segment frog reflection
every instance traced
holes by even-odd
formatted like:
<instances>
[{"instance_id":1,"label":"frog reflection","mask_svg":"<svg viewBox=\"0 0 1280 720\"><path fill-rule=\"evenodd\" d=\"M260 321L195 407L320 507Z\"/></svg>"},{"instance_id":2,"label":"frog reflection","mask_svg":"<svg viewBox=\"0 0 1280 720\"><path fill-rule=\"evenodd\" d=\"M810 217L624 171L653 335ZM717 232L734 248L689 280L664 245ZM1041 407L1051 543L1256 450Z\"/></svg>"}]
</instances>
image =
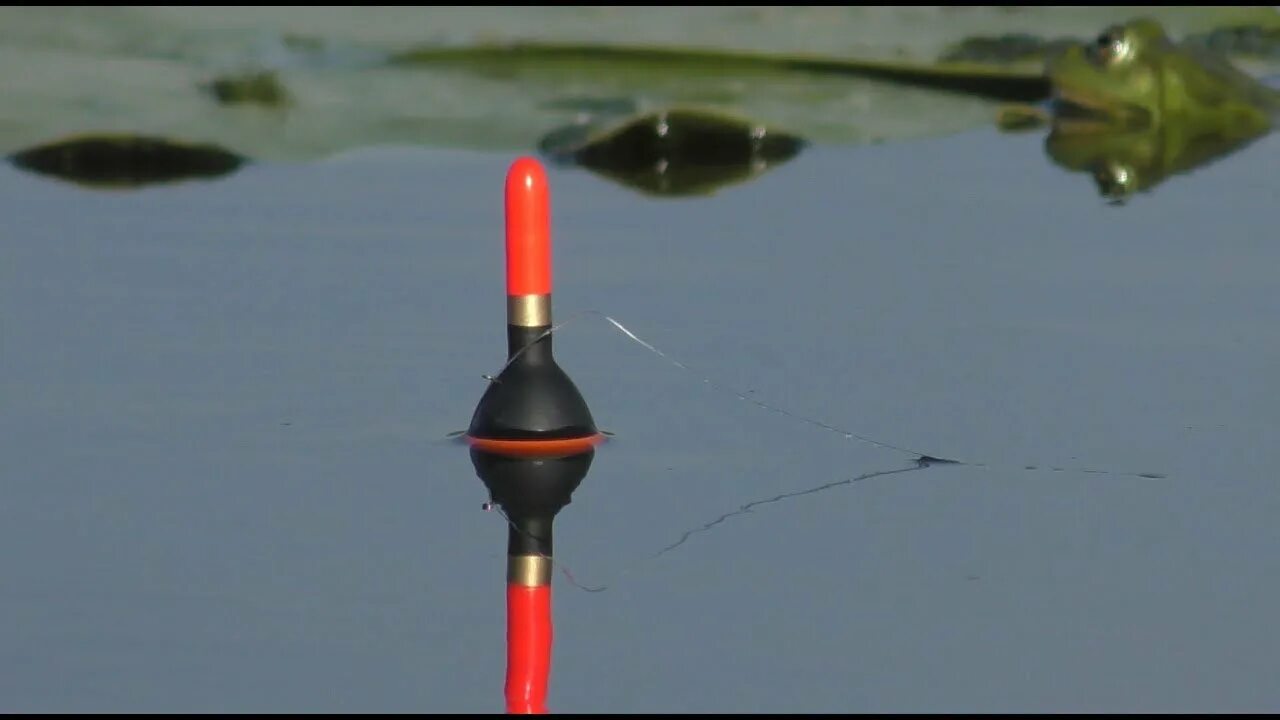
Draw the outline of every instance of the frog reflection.
<instances>
[{"instance_id":1,"label":"frog reflection","mask_svg":"<svg viewBox=\"0 0 1280 720\"><path fill-rule=\"evenodd\" d=\"M1225 128L1205 128L1172 123L1128 130L1091 131L1080 125L1058 121L1045 141L1045 150L1054 162L1065 169L1088 173L1093 177L1100 195L1112 203L1122 203L1136 193L1148 191L1172 175L1188 172L1234 152L1258 138L1259 134L1232 134Z\"/></svg>"}]
</instances>

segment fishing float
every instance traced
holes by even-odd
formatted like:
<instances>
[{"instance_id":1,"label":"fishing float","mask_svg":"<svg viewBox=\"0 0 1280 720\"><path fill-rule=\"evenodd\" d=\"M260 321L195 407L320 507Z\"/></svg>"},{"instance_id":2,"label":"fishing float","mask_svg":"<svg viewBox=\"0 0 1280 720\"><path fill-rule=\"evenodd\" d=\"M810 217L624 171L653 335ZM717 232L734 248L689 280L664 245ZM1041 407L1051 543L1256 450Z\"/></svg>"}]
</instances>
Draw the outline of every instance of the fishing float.
<instances>
[{"instance_id":1,"label":"fishing float","mask_svg":"<svg viewBox=\"0 0 1280 720\"><path fill-rule=\"evenodd\" d=\"M491 379L475 410L465 438L475 470L488 489L492 503L501 507L508 519L507 598L507 668L504 692L508 714L544 714L551 663L552 633L551 587L553 564L552 527L555 515L566 505L589 469L597 446L603 439L580 392L552 355L552 267L549 188L545 170L535 158L520 157L509 166L505 186L507 323L508 361L497 377Z\"/></svg>"}]
</instances>

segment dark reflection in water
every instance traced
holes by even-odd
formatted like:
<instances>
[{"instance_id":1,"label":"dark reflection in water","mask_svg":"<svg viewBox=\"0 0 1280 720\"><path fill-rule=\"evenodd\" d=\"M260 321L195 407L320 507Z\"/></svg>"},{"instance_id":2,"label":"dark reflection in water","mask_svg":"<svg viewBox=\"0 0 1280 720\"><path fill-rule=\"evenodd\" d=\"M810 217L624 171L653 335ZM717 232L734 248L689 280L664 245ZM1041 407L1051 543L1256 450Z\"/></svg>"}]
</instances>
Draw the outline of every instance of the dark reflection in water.
<instances>
[{"instance_id":1,"label":"dark reflection in water","mask_svg":"<svg viewBox=\"0 0 1280 720\"><path fill-rule=\"evenodd\" d=\"M487 507L500 506L509 524L508 555L553 555L552 528L555 516L570 502L572 495L589 471L595 454L594 449L572 455L558 456L515 456L496 453L473 447L469 452L477 474L489 491L491 500Z\"/></svg>"},{"instance_id":2,"label":"dark reflection in water","mask_svg":"<svg viewBox=\"0 0 1280 720\"><path fill-rule=\"evenodd\" d=\"M1054 163L1066 170L1089 173L1096 183L1099 195L1114 203L1121 203L1137 193L1148 191L1175 174L1187 173L1233 153L1266 134L1266 130L1259 132L1239 132L1237 128L1192 126L1176 122L1165 122L1152 127L1133 130L1117 129L1098 132L1074 130L1070 123L1056 123L1045 141L1045 150Z\"/></svg>"},{"instance_id":3,"label":"dark reflection in water","mask_svg":"<svg viewBox=\"0 0 1280 720\"><path fill-rule=\"evenodd\" d=\"M686 196L709 195L723 187L752 180L771 168L795 157L806 146L806 141L794 135L743 119L711 111L678 108L644 114L606 125L574 125L551 132L541 139L539 150L553 162L575 165L647 194L659 196Z\"/></svg>"},{"instance_id":4,"label":"dark reflection in water","mask_svg":"<svg viewBox=\"0 0 1280 720\"><path fill-rule=\"evenodd\" d=\"M472 449L472 458L483 479L501 475L505 486L527 488L524 492L543 493L560 498L536 514L546 520L529 523L528 504L515 506L522 516L514 516L510 511L509 494L493 492L494 501L485 504L484 510L497 510L505 517L509 527L510 553L540 551L551 558L551 519L563 505L590 465L590 455L554 459L546 462L528 458L501 458ZM747 500L735 508L681 532L675 539L646 557L616 568L616 573L606 583L588 583L576 578L571 568L561 563L555 563L563 577L576 588L591 593L603 592L644 566L682 547L696 536L713 530L734 518L752 513L759 508L840 489L868 480L923 471L932 468L969 466L974 468L993 469L1001 466L984 463L972 463L922 455L906 464L870 471L801 489ZM1021 470L1123 476L1148 479L1164 479L1166 475L1159 473L1129 473L1095 469L1024 465ZM486 482L494 491L490 478Z\"/></svg>"},{"instance_id":5,"label":"dark reflection in water","mask_svg":"<svg viewBox=\"0 0 1280 720\"><path fill-rule=\"evenodd\" d=\"M594 455L594 450L572 455L547 457L502 455L472 447L470 451L472 461L478 475L489 489L491 500L484 505L484 510L495 510L502 514L508 525L508 552L510 556L535 555L553 559L553 521L560 510L571 501L571 496L589 471ZM937 465L960 465L964 463L922 455L909 464L868 472L802 489L746 501L734 509L684 531L673 541L642 560L620 569L609 584L587 584L575 578L571 569L561 563L556 563L562 575L578 589L593 593L606 591L614 583L638 569L644 563L653 561L681 547L696 535L710 531L734 517L750 513L760 507L834 490L870 479L924 470Z\"/></svg>"},{"instance_id":6,"label":"dark reflection in water","mask_svg":"<svg viewBox=\"0 0 1280 720\"><path fill-rule=\"evenodd\" d=\"M214 145L192 144L156 137L129 135L90 135L61 140L15 153L9 160L16 166L24 170L91 188L102 189L125 189L197 179L211 179L229 175L246 163L247 159Z\"/></svg>"}]
</instances>

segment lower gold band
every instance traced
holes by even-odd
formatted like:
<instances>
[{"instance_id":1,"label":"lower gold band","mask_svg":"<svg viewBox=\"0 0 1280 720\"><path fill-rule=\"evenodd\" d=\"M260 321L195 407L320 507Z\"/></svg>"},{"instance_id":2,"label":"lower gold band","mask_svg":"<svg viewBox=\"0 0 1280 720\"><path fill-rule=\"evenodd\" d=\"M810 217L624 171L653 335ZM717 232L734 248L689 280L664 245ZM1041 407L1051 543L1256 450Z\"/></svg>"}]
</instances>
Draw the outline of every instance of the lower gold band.
<instances>
[{"instance_id":1,"label":"lower gold band","mask_svg":"<svg viewBox=\"0 0 1280 720\"><path fill-rule=\"evenodd\" d=\"M508 556L508 565L507 580L508 584L530 587L543 587L551 584L553 563L551 557L541 556L519 555L521 556Z\"/></svg>"}]
</instances>

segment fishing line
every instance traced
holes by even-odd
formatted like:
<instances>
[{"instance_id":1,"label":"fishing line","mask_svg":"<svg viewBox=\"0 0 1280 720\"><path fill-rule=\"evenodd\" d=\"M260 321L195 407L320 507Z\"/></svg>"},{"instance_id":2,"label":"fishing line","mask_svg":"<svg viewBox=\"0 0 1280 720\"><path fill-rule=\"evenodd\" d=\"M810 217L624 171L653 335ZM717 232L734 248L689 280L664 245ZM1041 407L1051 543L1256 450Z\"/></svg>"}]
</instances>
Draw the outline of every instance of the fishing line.
<instances>
[{"instance_id":1,"label":"fishing line","mask_svg":"<svg viewBox=\"0 0 1280 720\"><path fill-rule=\"evenodd\" d=\"M512 355L496 374L482 376L492 382L513 362L530 347L544 338L585 317L599 317L629 340L715 389L752 404L761 409L842 437L911 456L912 464L906 467L871 472L798 491L783 493L767 498L749 502L698 527L687 530L677 539L648 557L634 562L615 576L609 584L589 585L576 579L568 566L552 557L546 557L562 574L571 585L585 592L600 593L641 567L684 545L695 535L709 531L733 517L749 513L758 507L816 493L876 477L921 470L936 465L956 465L983 468L1034 471L1065 472L1159 479L1167 477L1163 474L1105 470L1089 468L1026 465L1016 466L957 460L935 455L879 440L767 403L717 381L713 377L702 373L642 338L613 317L596 310L581 310L571 313L568 318L546 329ZM511 528L531 539L540 540L517 526L500 506L488 501L483 509L497 511Z\"/></svg>"},{"instance_id":2,"label":"fishing line","mask_svg":"<svg viewBox=\"0 0 1280 720\"><path fill-rule=\"evenodd\" d=\"M1043 466L1036 464L1013 465L961 460L924 452L868 437L809 416L802 415L763 401L716 381L713 377L697 370L645 340L614 318L600 311L588 309L574 312L565 320L548 328L512 355L499 371L498 375L527 349L543 338L584 317L593 316L601 318L626 338L711 387L754 405L759 408L840 436L847 440L856 440L863 443L908 455L920 461L939 464L952 464L980 468L1068 473L1092 474L1150 479L1165 479L1167 475L1160 473L1124 471L1065 466ZM487 380L496 381L496 376L486 376Z\"/></svg>"},{"instance_id":3,"label":"fishing line","mask_svg":"<svg viewBox=\"0 0 1280 720\"><path fill-rule=\"evenodd\" d=\"M615 575L609 583L597 585L588 585L577 580L568 565L550 556L540 555L558 569L570 584L580 590L591 593L603 592L642 567L679 548L694 536L711 530L733 517L750 513L757 507L817 493L877 477L917 471L931 467L932 463L921 460L908 466L885 470L875 471L801 490L783 493L770 497L749 502L700 526L684 531L678 539L649 556L633 562ZM519 527L498 504L487 501L483 506L483 510L499 512L512 530L538 542L544 540Z\"/></svg>"}]
</instances>

